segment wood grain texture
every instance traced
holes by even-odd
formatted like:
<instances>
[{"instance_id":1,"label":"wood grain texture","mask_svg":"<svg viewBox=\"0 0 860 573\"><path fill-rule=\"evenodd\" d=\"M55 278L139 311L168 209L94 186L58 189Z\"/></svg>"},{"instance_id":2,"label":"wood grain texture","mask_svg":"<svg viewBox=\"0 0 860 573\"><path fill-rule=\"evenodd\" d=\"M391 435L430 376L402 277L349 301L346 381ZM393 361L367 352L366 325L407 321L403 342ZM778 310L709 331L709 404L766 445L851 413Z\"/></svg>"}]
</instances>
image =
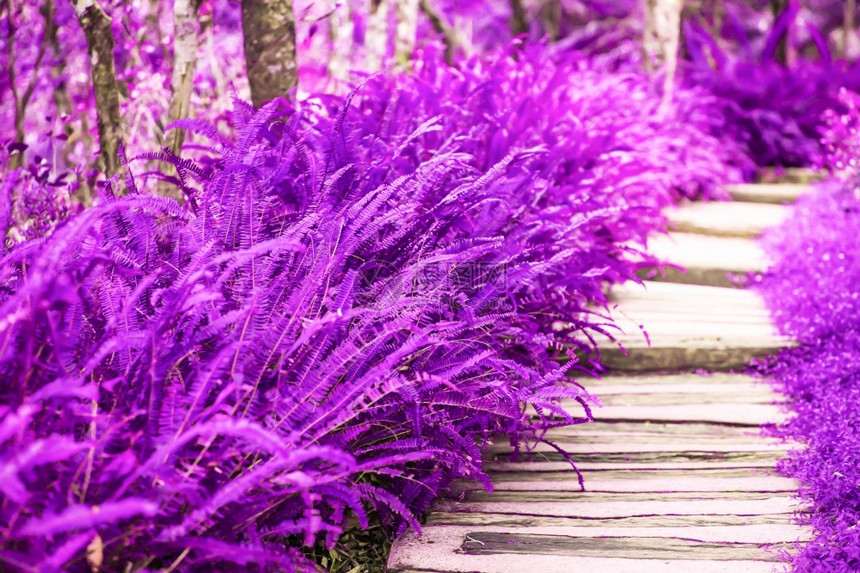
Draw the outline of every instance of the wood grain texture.
<instances>
[{"instance_id":1,"label":"wood grain texture","mask_svg":"<svg viewBox=\"0 0 860 573\"><path fill-rule=\"evenodd\" d=\"M769 475L751 468L710 468L694 471L682 469L658 470L582 470L588 492L629 492L662 494L674 492L726 492L743 491L789 493L797 491L797 484L792 479ZM504 492L520 492L515 497L517 503L526 504L536 512L541 513L552 510L537 510L535 502L537 492L550 492L562 494L580 494L581 490L575 474L569 468L561 471L543 472L539 475L522 473L496 473L492 476L495 497L486 503L500 503ZM732 509L748 513L759 510L758 505L754 508L739 506ZM690 511L713 513L701 507ZM778 499L788 500L787 496Z\"/></svg>"},{"instance_id":2,"label":"wood grain texture","mask_svg":"<svg viewBox=\"0 0 860 573\"><path fill-rule=\"evenodd\" d=\"M774 549L779 550L784 544L759 544L739 541L727 542L709 542L700 540L670 537L645 537L611 536L584 538L568 535L478 531L471 531L465 535L458 551L470 555L510 554L555 555L574 557L603 557L610 555L616 558L622 558L646 560L674 559L711 560L727 561L734 560L752 560L777 561Z\"/></svg>"}]
</instances>

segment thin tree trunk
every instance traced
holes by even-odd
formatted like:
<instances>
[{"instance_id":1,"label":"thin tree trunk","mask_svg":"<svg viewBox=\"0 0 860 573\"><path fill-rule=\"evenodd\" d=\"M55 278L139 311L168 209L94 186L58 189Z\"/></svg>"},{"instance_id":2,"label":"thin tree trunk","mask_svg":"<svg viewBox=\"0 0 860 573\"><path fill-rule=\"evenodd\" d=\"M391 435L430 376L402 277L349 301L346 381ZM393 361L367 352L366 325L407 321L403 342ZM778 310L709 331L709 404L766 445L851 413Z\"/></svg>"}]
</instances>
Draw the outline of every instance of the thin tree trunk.
<instances>
[{"instance_id":1,"label":"thin tree trunk","mask_svg":"<svg viewBox=\"0 0 860 573\"><path fill-rule=\"evenodd\" d=\"M843 11L844 9L842 44L841 49L843 58L848 59L851 48L851 39L855 32L855 27L854 18L856 6L856 0L844 0Z\"/></svg>"},{"instance_id":2,"label":"thin tree trunk","mask_svg":"<svg viewBox=\"0 0 860 573\"><path fill-rule=\"evenodd\" d=\"M8 75L14 103L16 136L15 141L21 143L24 139L24 119L27 107L35 89L42 63L51 37L55 34L53 17L54 11L54 0L47 0L42 6L40 11L44 20L43 32L32 73L29 83L22 94L18 90L16 75L16 54L15 50L16 34L16 26L13 20L14 6L11 0L7 3L8 25L7 45L9 61L9 68ZM23 153L18 153L11 160L12 167L19 167L22 163Z\"/></svg>"},{"instance_id":3,"label":"thin tree trunk","mask_svg":"<svg viewBox=\"0 0 860 573\"><path fill-rule=\"evenodd\" d=\"M395 64L404 68L409 68L415 46L416 40L417 22L419 6L419 0L396 0L396 15L397 21L395 41Z\"/></svg>"},{"instance_id":4,"label":"thin tree trunk","mask_svg":"<svg viewBox=\"0 0 860 573\"><path fill-rule=\"evenodd\" d=\"M370 6L367 30L365 36L365 66L368 71L372 72L380 70L383 66L388 52L388 20L389 0L370 0Z\"/></svg>"},{"instance_id":5,"label":"thin tree trunk","mask_svg":"<svg viewBox=\"0 0 860 573\"><path fill-rule=\"evenodd\" d=\"M524 6L522 0L509 0L512 13L512 15L509 23L511 31L514 36L525 34L529 31L529 27L527 18L527 14Z\"/></svg>"},{"instance_id":6,"label":"thin tree trunk","mask_svg":"<svg viewBox=\"0 0 860 573\"><path fill-rule=\"evenodd\" d=\"M354 27L350 7L348 0L342 0L338 6L338 0L333 0L333 4L330 19L330 38L331 48L327 68L329 76L338 82L348 82L352 60Z\"/></svg>"},{"instance_id":7,"label":"thin tree trunk","mask_svg":"<svg viewBox=\"0 0 860 573\"><path fill-rule=\"evenodd\" d=\"M722 24L725 14L725 8L723 0L714 0L713 18L715 34L719 39L722 28Z\"/></svg>"},{"instance_id":8,"label":"thin tree trunk","mask_svg":"<svg viewBox=\"0 0 860 573\"><path fill-rule=\"evenodd\" d=\"M197 30L197 13L201 0L174 0L174 31L172 75L171 88L172 92L168 112L168 123L188 116L190 112L190 102L193 91L193 85L200 42ZM171 150L177 156L181 155L182 146L184 141L185 131L180 129L173 129L163 134L162 144ZM182 201L182 192L166 181L158 181L158 193ZM173 165L168 165L164 168L168 174L175 175Z\"/></svg>"},{"instance_id":9,"label":"thin tree trunk","mask_svg":"<svg viewBox=\"0 0 860 573\"><path fill-rule=\"evenodd\" d=\"M441 15L434 10L430 4L429 0L420 0L420 7L430 22L435 31L442 35L446 47L445 58L447 63L452 63L455 51L459 44L456 31L453 27L446 22Z\"/></svg>"},{"instance_id":10,"label":"thin tree trunk","mask_svg":"<svg viewBox=\"0 0 860 573\"><path fill-rule=\"evenodd\" d=\"M545 32L552 41L557 41L560 36L561 19L563 11L561 2L552 2L546 4L541 12L541 19L544 25Z\"/></svg>"},{"instance_id":11,"label":"thin tree trunk","mask_svg":"<svg viewBox=\"0 0 860 573\"><path fill-rule=\"evenodd\" d=\"M777 46L776 53L776 58L778 62L784 65L788 62L788 40L789 32L787 31L780 40ZM770 0L771 9L775 20L788 8L788 0Z\"/></svg>"},{"instance_id":12,"label":"thin tree trunk","mask_svg":"<svg viewBox=\"0 0 860 573\"><path fill-rule=\"evenodd\" d=\"M111 29L111 19L104 11L96 0L75 0L74 7L77 18L86 36L92 68L91 72L96 102L97 122L100 150L100 165L107 176L114 176L119 170L118 150L123 138L123 129L119 105L119 94L113 54L114 40Z\"/></svg>"},{"instance_id":13,"label":"thin tree trunk","mask_svg":"<svg viewBox=\"0 0 860 573\"><path fill-rule=\"evenodd\" d=\"M643 61L646 71L653 72L662 69L664 73L663 100L665 106L671 100L677 66L677 58L680 35L680 23L683 6L683 0L644 0L644 14L645 26L643 38Z\"/></svg>"},{"instance_id":14,"label":"thin tree trunk","mask_svg":"<svg viewBox=\"0 0 860 573\"><path fill-rule=\"evenodd\" d=\"M268 101L277 97L288 97L290 91L297 87L298 79L295 20L292 7L292 0L242 0L242 22L246 63L253 104L258 107Z\"/></svg>"},{"instance_id":15,"label":"thin tree trunk","mask_svg":"<svg viewBox=\"0 0 860 573\"><path fill-rule=\"evenodd\" d=\"M193 85L199 47L199 40L197 30L197 14L200 4L200 0L174 0L174 41L173 48L172 93L168 113L168 122L187 117L190 111L190 102L193 90ZM175 129L165 134L165 145L178 155L181 150L184 138L184 130Z\"/></svg>"}]
</instances>

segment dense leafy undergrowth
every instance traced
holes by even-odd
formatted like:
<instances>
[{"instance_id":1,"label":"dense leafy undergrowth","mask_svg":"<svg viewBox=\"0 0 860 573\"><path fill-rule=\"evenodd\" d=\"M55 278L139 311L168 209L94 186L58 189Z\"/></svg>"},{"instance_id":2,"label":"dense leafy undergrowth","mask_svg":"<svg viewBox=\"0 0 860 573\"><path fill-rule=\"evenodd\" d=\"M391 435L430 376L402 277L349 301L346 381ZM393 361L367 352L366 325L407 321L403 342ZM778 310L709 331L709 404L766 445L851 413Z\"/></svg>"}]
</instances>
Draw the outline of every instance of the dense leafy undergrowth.
<instances>
[{"instance_id":1,"label":"dense leafy undergrowth","mask_svg":"<svg viewBox=\"0 0 860 573\"><path fill-rule=\"evenodd\" d=\"M369 511L390 532L402 531L455 478L477 479L490 486L481 469L481 450L494 432L506 433L518 448L528 447L553 425L585 422L596 399L566 375L592 370L593 363L560 362L572 348L590 349L593 336L612 332L605 318L583 312L587 303L603 301L603 284L633 278L636 266L625 244L663 226L660 209L679 196L712 195L725 172L722 144L697 127L709 120L692 93L680 93L678 106L659 113L660 97L639 76L599 74L568 58L551 59L536 48L455 68L437 67L433 58L417 61L414 75L371 77L353 98L318 96L295 106L277 99L258 111L236 100L232 117L237 133L229 140L202 122L178 122L212 140L211 148L198 145L195 161L164 157L176 166L184 204L140 190L132 176L106 186L91 209L60 213L39 194L63 187L34 171L10 170L4 180L0 219L6 236L0 268L0 558L11 570L210 570L221 567L305 569L305 547L331 546L348 522L367 527ZM41 228L27 223L33 217L59 223ZM560 407L563 397L578 405L573 412Z\"/></svg>"},{"instance_id":2,"label":"dense leafy undergrowth","mask_svg":"<svg viewBox=\"0 0 860 573\"><path fill-rule=\"evenodd\" d=\"M767 252L778 262L765 276L759 287L780 329L802 343L758 365L762 373L772 376L775 386L789 398L793 415L785 425L776 429L777 434L796 441L806 447L794 451L778 465L779 471L801 481L800 497L812 511L798 516L799 521L814 528L814 539L800 547L792 557L794 570L808 572L850 571L860 568L860 412L857 405L860 400L860 249L857 240L857 230L860 225L860 203L851 184L834 180L822 185L816 192L802 199L787 222L767 235L765 241Z\"/></svg>"},{"instance_id":3,"label":"dense leafy undergrowth","mask_svg":"<svg viewBox=\"0 0 860 573\"><path fill-rule=\"evenodd\" d=\"M706 90L716 98L723 122L717 130L722 136L739 142L754 164L747 174L751 179L758 167L806 167L820 162L825 154L819 142L824 128L822 117L827 110L844 111L838 96L841 89L860 87L860 66L834 58L825 39L812 16L796 2L789 2L789 8L774 21L767 34L756 40L753 30L747 30L730 10L722 40L714 39L713 33L694 21L685 22L684 42L688 58L682 65L684 83ZM779 62L777 55L781 43L787 44L794 54L794 62ZM814 56L797 54L799 49L814 50Z\"/></svg>"}]
</instances>

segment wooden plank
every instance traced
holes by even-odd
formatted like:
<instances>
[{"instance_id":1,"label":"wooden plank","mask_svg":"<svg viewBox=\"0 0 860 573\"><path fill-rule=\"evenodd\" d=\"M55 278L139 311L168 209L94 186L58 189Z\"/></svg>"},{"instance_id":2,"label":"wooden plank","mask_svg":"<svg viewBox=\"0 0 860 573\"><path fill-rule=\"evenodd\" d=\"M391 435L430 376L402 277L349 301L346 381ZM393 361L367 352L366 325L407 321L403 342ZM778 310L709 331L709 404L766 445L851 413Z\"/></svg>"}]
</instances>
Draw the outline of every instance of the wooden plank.
<instances>
[{"instance_id":1,"label":"wooden plank","mask_svg":"<svg viewBox=\"0 0 860 573\"><path fill-rule=\"evenodd\" d=\"M695 469L726 468L753 468L772 469L778 459L785 456L785 450L725 451L686 450L682 451L658 451L638 452L634 451L578 453L572 456L578 469L583 470L621 469L629 470L678 469L688 470ZM491 474L503 472L522 473L533 473L566 471L570 470L570 465L559 452L544 452L518 456L517 461L510 461L502 452L483 463L483 470Z\"/></svg>"},{"instance_id":2,"label":"wooden plank","mask_svg":"<svg viewBox=\"0 0 860 573\"><path fill-rule=\"evenodd\" d=\"M632 375L616 374L607 375L597 378L584 379L589 386L600 387L603 392L608 387L615 387L624 388L626 392L636 392L639 387L665 387L694 385L703 388L735 387L745 385L751 388L770 388L768 379L741 373L719 372L710 373L704 372L676 372L672 373L663 373Z\"/></svg>"},{"instance_id":3,"label":"wooden plank","mask_svg":"<svg viewBox=\"0 0 860 573\"><path fill-rule=\"evenodd\" d=\"M474 503L482 502L493 503L519 502L526 497L536 502L592 504L596 505L608 503L632 503L643 504L673 502L684 502L695 504L706 501L748 502L751 508L759 502L775 499L774 492L748 491L699 491L629 492L579 491L572 492L568 491L540 490L525 492L517 490L504 490L488 492L471 482L458 481L454 489L457 502Z\"/></svg>"},{"instance_id":4,"label":"wooden plank","mask_svg":"<svg viewBox=\"0 0 860 573\"><path fill-rule=\"evenodd\" d=\"M495 525L451 525L431 524L422 528L421 535L425 542L445 543L447 538L459 538L463 540L477 530L501 534L510 531L520 534L533 535L565 536L582 539L615 538L623 536L635 539L665 540L672 539L683 539L714 543L776 544L796 541L809 538L808 529L795 525L761 524L715 525L705 525L633 527L617 527L602 519L597 526L572 525L564 521L546 520L547 524L537 525L517 525L511 528Z\"/></svg>"},{"instance_id":5,"label":"wooden plank","mask_svg":"<svg viewBox=\"0 0 860 573\"><path fill-rule=\"evenodd\" d=\"M714 468L698 470L694 472L682 469L648 470L631 469L605 470L581 470L587 492L633 492L659 494L675 492L728 492L743 491L766 492L796 492L798 487L794 480L768 474L762 470L751 468ZM494 473L494 500L501 500L503 492L516 492L513 497L520 503L526 503L531 509L538 497L536 492L576 497L583 495L576 474L572 469L553 472L543 472L539 475L526 472L517 474L509 473ZM471 495L485 495L480 485L473 482L458 482L452 486L452 491L469 491Z\"/></svg>"},{"instance_id":6,"label":"wooden plank","mask_svg":"<svg viewBox=\"0 0 860 573\"><path fill-rule=\"evenodd\" d=\"M620 385L604 385L598 382L589 384L587 388L591 392L596 393L604 403L611 399L616 400L629 397L636 400L638 396L650 396L654 395L671 397L677 395L699 397L704 400L726 401L721 398L728 396L740 396L746 399L755 400L765 395L770 403L780 396L765 384L725 384L715 385L703 384L669 385L665 384L637 385L626 386Z\"/></svg>"},{"instance_id":7,"label":"wooden plank","mask_svg":"<svg viewBox=\"0 0 860 573\"><path fill-rule=\"evenodd\" d=\"M541 490L509 490L501 489L495 494L499 497L505 493L518 493L508 501L474 501L454 502L444 500L435 505L437 510L480 514L485 512L552 516L561 517L599 518L614 518L653 515L741 515L786 514L785 523L798 508L797 503L786 496L778 495L753 502L746 500L714 499L716 492L707 499L695 500L666 501L659 499L636 501L610 501L590 502L584 499L576 500L572 493L569 499L554 499L548 502L534 499ZM476 515L476 523L480 523L480 517Z\"/></svg>"},{"instance_id":8,"label":"wooden plank","mask_svg":"<svg viewBox=\"0 0 860 573\"><path fill-rule=\"evenodd\" d=\"M639 559L643 560L658 559L729 560L750 560L779 561L773 549L785 549L784 543L760 544L740 542L711 542L694 539L663 537L624 537L608 536L597 538L585 538L568 535L512 532L472 531L464 534L458 552L470 555L512 554L576 556L581 557L603 557L610 555L616 558Z\"/></svg>"},{"instance_id":9,"label":"wooden plank","mask_svg":"<svg viewBox=\"0 0 860 573\"><path fill-rule=\"evenodd\" d=\"M694 472L682 470L656 470L668 474L663 478L652 477L648 479L631 476L627 479L611 475L614 470L581 470L585 476L586 489L597 492L631 492L654 493L659 497L666 492L679 491L715 492L728 491L761 491L787 495L775 498L788 502L789 494L797 491L798 485L790 479L775 476L753 475L738 477L706 476L701 473L713 470L698 470ZM521 507L528 506L530 513L555 515L549 506L537 506L533 500L534 492L549 491L580 493L580 486L571 470L560 472L545 472L529 481L525 480L526 474L515 475L501 473L493 476L499 483L494 482L495 493L516 492L522 494L509 506L508 512L514 511L517 504ZM636 510L647 512L638 514L643 515L661 511L663 505L657 502L643 505ZM495 501L481 507L481 511L502 511ZM622 511L621 506L601 506L601 511ZM752 473L752 469L732 468L725 471ZM732 506L731 511L753 511L739 506ZM667 511L681 511L680 506L665 506ZM713 513L709 509L687 510L701 513ZM650 470L632 470L638 473L648 473ZM458 505L458 510L470 511ZM453 505L446 509L453 511ZM575 508L570 511L579 511Z\"/></svg>"},{"instance_id":10,"label":"wooden plank","mask_svg":"<svg viewBox=\"0 0 860 573\"><path fill-rule=\"evenodd\" d=\"M724 304L717 300L709 299L702 299L691 303L675 301L649 300L634 300L624 300L622 307L613 301L607 309L602 309L595 317L605 319L610 318L614 310L619 309L625 312L646 316L651 319L657 318L664 322L668 320L680 320L689 319L694 316L699 320L714 322L738 322L742 323L753 322L765 323L770 317L770 311L765 308L763 304L757 307L748 306L742 307L734 303Z\"/></svg>"},{"instance_id":11,"label":"wooden plank","mask_svg":"<svg viewBox=\"0 0 860 573\"><path fill-rule=\"evenodd\" d=\"M599 558L568 556L543 556L537 561L534 555L485 555L465 557L454 553L448 554L443 547L434 547L432 551L416 555L410 554L402 555L392 552L390 564L387 570L391 573L507 573L533 570L542 573L569 573L582 570L591 573L697 573L772 573L774 564L770 562L745 560L721 561L671 560L645 560L614 558Z\"/></svg>"},{"instance_id":12,"label":"wooden plank","mask_svg":"<svg viewBox=\"0 0 860 573\"><path fill-rule=\"evenodd\" d=\"M670 229L681 232L704 234L718 236L743 237L756 237L762 234L766 229L781 224L788 215L788 209L782 205L758 203L726 202L716 202L700 203L688 203L666 210Z\"/></svg>"},{"instance_id":13,"label":"wooden plank","mask_svg":"<svg viewBox=\"0 0 860 573\"><path fill-rule=\"evenodd\" d=\"M682 421L604 421L585 423L549 429L545 438L558 442L591 441L604 442L659 443L675 441L679 443L709 443L718 442L728 444L746 443L761 440L763 444L781 442L775 439L762 437L760 428L756 426L751 427L714 423ZM507 439L499 436L499 443L506 443Z\"/></svg>"},{"instance_id":14,"label":"wooden plank","mask_svg":"<svg viewBox=\"0 0 860 573\"><path fill-rule=\"evenodd\" d=\"M786 204L795 202L800 196L811 190L811 185L807 182L801 182L759 183L748 183L727 185L726 189L734 201L779 204Z\"/></svg>"},{"instance_id":15,"label":"wooden plank","mask_svg":"<svg viewBox=\"0 0 860 573\"><path fill-rule=\"evenodd\" d=\"M650 302L661 300L677 304L685 302L697 302L708 301L708 306L715 302L720 304L745 305L766 309L760 296L752 291L725 288L702 285L691 285L645 281L642 285L632 282L612 286L612 299L617 300L630 300L643 299ZM699 304L700 309L707 305Z\"/></svg>"},{"instance_id":16,"label":"wooden plank","mask_svg":"<svg viewBox=\"0 0 860 573\"><path fill-rule=\"evenodd\" d=\"M435 510L427 516L427 525L461 525L473 528L477 522L482 527L496 526L506 528L539 527L590 529L617 529L629 530L633 536L636 531L643 531L675 528L734 527L797 527L789 525L785 514L740 515L659 515L633 516L617 518L595 518L550 516L491 512L484 512L480 514Z\"/></svg>"},{"instance_id":17,"label":"wooden plank","mask_svg":"<svg viewBox=\"0 0 860 573\"><path fill-rule=\"evenodd\" d=\"M715 437L710 440L702 437L692 437L662 436L663 442L652 436L609 435L597 438L589 436L574 437L564 436L546 436L555 444L574 456L578 460L584 460L589 455L645 454L691 452L707 452L715 455L720 453L769 452L780 454L796 446L795 444L786 444L774 439L769 440L749 438L742 440ZM544 443L528 444L528 450L523 446L522 456L531 452L547 460L564 459L554 448ZM488 447L488 459L503 459L512 450L508 444L502 443Z\"/></svg>"},{"instance_id":18,"label":"wooden plank","mask_svg":"<svg viewBox=\"0 0 860 573\"><path fill-rule=\"evenodd\" d=\"M683 339L675 341L657 340L654 347L658 352L651 352L652 349L644 345L639 346L627 345L623 351L617 347L601 347L599 362L612 371L643 372L666 370L704 369L717 370L737 370L745 367L752 358L761 358L777 353L781 349L788 346L787 342L776 340L764 340L760 338L738 341L734 340L730 343L693 339ZM588 356L582 357L587 360Z\"/></svg>"},{"instance_id":19,"label":"wooden plank","mask_svg":"<svg viewBox=\"0 0 860 573\"><path fill-rule=\"evenodd\" d=\"M499 573L534 570L543 573L567 573L584 568L591 573L691 572L702 573L734 573L771 571L774 565L773 557L766 552L764 558L759 554L766 546L778 546L787 542L783 540L770 541L772 533L754 528L717 531L698 528L651 530L651 534L619 538L617 530L601 528L589 528L557 530L521 530L511 534L494 527L446 527L425 527L422 537L411 531L394 543L388 571L435 571ZM660 557L649 553L650 558L637 558L629 551L631 546L650 545L645 551L660 551ZM592 554L593 549L603 543L613 543L598 555ZM732 541L719 541L728 534ZM780 532L784 536L795 532ZM753 554L756 558L741 558ZM701 551L710 552L706 557Z\"/></svg>"},{"instance_id":20,"label":"wooden plank","mask_svg":"<svg viewBox=\"0 0 860 573\"><path fill-rule=\"evenodd\" d=\"M769 183L794 183L807 184L824 179L827 175L826 171L807 168L801 168L793 167L785 168L781 167L779 168L762 168L759 172L759 177L762 182Z\"/></svg>"},{"instance_id":21,"label":"wooden plank","mask_svg":"<svg viewBox=\"0 0 860 573\"><path fill-rule=\"evenodd\" d=\"M636 276L644 280L701 285L709 285L730 288L745 288L749 283L749 277L744 273L738 273L733 270L698 266L685 266L681 268L667 265L662 267L656 266L645 266L636 271Z\"/></svg>"},{"instance_id":22,"label":"wooden plank","mask_svg":"<svg viewBox=\"0 0 860 573\"><path fill-rule=\"evenodd\" d=\"M744 388L734 391L714 392L698 391L694 388L680 388L678 392L655 391L624 394L620 392L608 393L599 388L591 388L590 390L597 393L604 407L619 406L689 405L694 406L743 402L745 404L776 404L779 397L770 390L751 391Z\"/></svg>"},{"instance_id":23,"label":"wooden plank","mask_svg":"<svg viewBox=\"0 0 860 573\"><path fill-rule=\"evenodd\" d=\"M647 251L667 266L661 268L649 265L640 270L638 276L652 280L725 287L737 287L746 283L747 271L762 272L768 267L769 262L763 251L756 242L746 238L708 236L691 233L670 233L666 235L656 235L648 240Z\"/></svg>"},{"instance_id":24,"label":"wooden plank","mask_svg":"<svg viewBox=\"0 0 860 573\"><path fill-rule=\"evenodd\" d=\"M614 305L607 313L615 322L620 330L613 341L608 339L599 342L600 362L612 370L621 371L688 370L699 368L714 370L729 370L743 368L751 358L770 355L793 342L776 333L760 299L755 293L734 289L695 285L679 285L649 281L641 285L622 285L612 290ZM660 317L654 314L663 310L656 305L675 307L674 314ZM597 355L579 353L579 359L589 361ZM646 325L649 339L645 338L641 325ZM733 321L735 314L744 317Z\"/></svg>"},{"instance_id":25,"label":"wooden plank","mask_svg":"<svg viewBox=\"0 0 860 573\"><path fill-rule=\"evenodd\" d=\"M735 403L706 404L699 407L692 407L685 404L614 406L593 409L594 419L598 421L604 420L609 421L620 420L709 422L738 425L755 426L785 421L787 415L782 406L769 404L752 404L739 402ZM576 402L562 403L572 413L576 406Z\"/></svg>"}]
</instances>

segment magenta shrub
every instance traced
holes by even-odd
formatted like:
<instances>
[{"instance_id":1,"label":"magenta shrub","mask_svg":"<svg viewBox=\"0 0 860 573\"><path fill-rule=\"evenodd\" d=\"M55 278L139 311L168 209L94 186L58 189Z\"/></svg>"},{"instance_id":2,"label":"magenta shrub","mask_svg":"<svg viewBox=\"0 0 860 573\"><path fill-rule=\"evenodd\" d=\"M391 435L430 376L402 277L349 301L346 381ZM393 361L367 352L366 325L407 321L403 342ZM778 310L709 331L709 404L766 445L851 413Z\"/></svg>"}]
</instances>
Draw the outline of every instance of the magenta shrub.
<instances>
[{"instance_id":1,"label":"magenta shrub","mask_svg":"<svg viewBox=\"0 0 860 573\"><path fill-rule=\"evenodd\" d=\"M802 444L777 466L784 475L796 478L801 484L800 497L810 512L797 514L798 521L813 528L814 538L801 546L791 557L794 570L814 572L848 571L860 568L860 537L857 526L860 515L860 411L857 407L860 394L860 250L856 239L860 216L860 198L857 193L858 171L856 151L859 139L857 96L844 91L839 99L848 111L845 115L832 112L825 117L826 133L822 144L827 153L823 163L837 175L798 202L789 220L763 237L765 249L776 263L757 284L780 330L801 343L758 365L759 371L772 377L775 387L788 397L793 417L774 432Z\"/></svg>"},{"instance_id":2,"label":"magenta shrub","mask_svg":"<svg viewBox=\"0 0 860 573\"><path fill-rule=\"evenodd\" d=\"M0 264L0 513L0 557L12 570L89 571L87 548L100 547L106 569L168 567L191 571L223 567L303 569L302 547L333 543L350 517L363 524L372 510L392 533L407 527L454 478L477 479L490 486L481 469L481 451L494 433L505 433L518 448L542 438L546 427L587 421L596 399L566 374L591 371L597 363L569 361L570 348L591 349L593 336L612 335L607 319L584 312L587 303L603 301L602 284L631 279L636 268L629 245L663 224L660 209L681 195L714 195L718 178L725 175L719 143L696 127L708 117L690 96L682 111L658 116L659 97L641 77L604 75L575 60L554 60L535 48L489 60L475 59L457 69L437 66L431 56L417 61L414 75L371 77L352 97L316 96L295 107L278 99L257 112L238 100L232 113L235 137L222 137L214 126L190 119L177 124L212 140L211 147L195 146L195 160L159 156L176 166L184 205L136 187L145 177L109 181L91 209L60 215L18 244L7 240ZM7 174L2 205L11 205L15 177L37 177L19 169ZM0 223L17 226L6 207Z\"/></svg>"}]
</instances>

